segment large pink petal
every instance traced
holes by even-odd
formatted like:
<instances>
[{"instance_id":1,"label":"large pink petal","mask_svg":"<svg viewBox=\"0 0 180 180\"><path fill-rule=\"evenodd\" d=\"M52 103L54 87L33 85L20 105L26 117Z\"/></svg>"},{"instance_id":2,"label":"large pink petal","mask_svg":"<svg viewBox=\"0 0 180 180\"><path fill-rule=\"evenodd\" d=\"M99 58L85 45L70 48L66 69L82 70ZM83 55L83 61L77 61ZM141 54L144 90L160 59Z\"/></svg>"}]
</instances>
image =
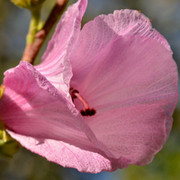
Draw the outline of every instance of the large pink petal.
<instances>
[{"instance_id":1,"label":"large pink petal","mask_svg":"<svg viewBox=\"0 0 180 180\"><path fill-rule=\"evenodd\" d=\"M54 86L49 83L46 78L41 75L32 65L26 62L21 62L20 65L15 68L9 70L5 72L5 76L4 81L5 91L2 98L0 103L1 117L7 128L17 133L34 137L39 138L47 138L60 139L65 141L69 141L77 142L79 138L83 138L83 140L89 142L87 138L82 129L86 129L88 135L88 127L79 114L79 112L75 109L73 104L65 99L60 92L56 90Z\"/></svg>"},{"instance_id":2,"label":"large pink petal","mask_svg":"<svg viewBox=\"0 0 180 180\"><path fill-rule=\"evenodd\" d=\"M127 106L119 108L114 108L105 112L97 114L96 116L92 117L89 123L93 131L100 140L106 144L110 151L118 158L122 156L123 157L131 161L131 164L144 165L151 162L155 154L162 148L164 143L166 140L166 122L168 119L171 123L173 118L169 115L167 115L165 111L157 105L153 104L147 105L138 104L138 105Z\"/></svg>"},{"instance_id":3,"label":"large pink petal","mask_svg":"<svg viewBox=\"0 0 180 180\"><path fill-rule=\"evenodd\" d=\"M71 66L68 59L70 52L71 54L71 49L76 39L77 38L81 28L81 20L86 8L87 4L87 0L79 0L79 1L68 8L68 9L62 17L56 28L55 32L52 38L48 44L47 50L45 52L42 58L42 62L40 65L36 66L36 69L41 72L41 74L45 76L59 91L59 89L63 90L68 97L69 98L68 94L69 90L69 83L71 76L72 78L72 73Z\"/></svg>"},{"instance_id":4,"label":"large pink petal","mask_svg":"<svg viewBox=\"0 0 180 180\"><path fill-rule=\"evenodd\" d=\"M32 65L27 62L21 62L20 65L5 72L4 84L5 86L5 91L0 102L0 115L1 119L6 126L9 133L25 147L33 152L45 157L49 160L67 167L74 167L81 171L96 173L104 170L111 171L117 169L118 166L116 160L112 163L108 157L114 160L114 157L103 143L99 141L83 119L79 112L75 109L73 104L64 98L60 91L57 91L54 86L50 84L48 80L37 71ZM129 160L123 159L120 163L120 167L127 167L129 164Z\"/></svg>"},{"instance_id":5,"label":"large pink petal","mask_svg":"<svg viewBox=\"0 0 180 180\"><path fill-rule=\"evenodd\" d=\"M167 138L171 129L172 123L172 114L176 105L178 96L177 87L178 76L177 71L177 67L172 57L172 53L166 40L155 30L151 28L149 19L135 11L126 10L124 11L116 11L113 15L97 17L95 20L87 24L82 31L76 44L78 48L71 59L73 71L73 77L71 82L71 86L79 91L89 104L98 111L94 116L84 118L92 129L96 136L106 145L116 158L123 157L127 158L134 164L142 165L150 162L155 154L161 149ZM79 110L83 108L81 103L75 99L75 105Z\"/></svg>"},{"instance_id":6,"label":"large pink petal","mask_svg":"<svg viewBox=\"0 0 180 180\"><path fill-rule=\"evenodd\" d=\"M52 161L63 166L64 167L68 167L75 168L82 172L98 173L104 170L109 171L116 170L117 168L115 165L113 168L111 161L100 154L92 151L83 149L68 143L66 143L63 141L50 139L46 139L45 138L44 143L40 143L35 139L31 137L20 135L9 131L10 135L21 143L23 146L40 155L47 158L47 160Z\"/></svg>"},{"instance_id":7,"label":"large pink petal","mask_svg":"<svg viewBox=\"0 0 180 180\"><path fill-rule=\"evenodd\" d=\"M127 38L129 36L141 36L147 39L151 38L160 43L168 50L171 51L168 43L162 35L154 29L152 27L149 18L138 12L139 11L125 9L127 10L116 11L112 14L107 15L101 15L97 17L93 20L84 25L83 29L79 35L78 39L74 45L73 52L72 51L71 61L73 73L73 77L71 83L72 86L76 86L76 83L81 82L86 78L86 76L91 68L104 54L119 37ZM121 47L119 47L119 51L121 51Z\"/></svg>"}]
</instances>

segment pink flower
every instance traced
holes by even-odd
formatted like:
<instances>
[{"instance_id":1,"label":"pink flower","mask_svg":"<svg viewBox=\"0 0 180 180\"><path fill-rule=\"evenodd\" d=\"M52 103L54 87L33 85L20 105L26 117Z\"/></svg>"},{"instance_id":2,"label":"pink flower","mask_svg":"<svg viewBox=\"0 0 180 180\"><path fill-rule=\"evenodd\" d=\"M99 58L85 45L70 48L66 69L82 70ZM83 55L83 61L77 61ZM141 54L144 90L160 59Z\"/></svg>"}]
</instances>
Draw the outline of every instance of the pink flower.
<instances>
[{"instance_id":1,"label":"pink flower","mask_svg":"<svg viewBox=\"0 0 180 180\"><path fill-rule=\"evenodd\" d=\"M57 163L65 167L71 167L83 172L97 173L103 171L113 171L119 168L127 168L130 164L143 165L150 163L155 155L163 146L169 135L173 121L172 116L178 98L177 85L178 76L177 73L177 67L172 57L172 52L166 40L154 29L152 29L149 19L142 14L132 10L120 10L108 15L101 15L89 22L81 29L81 20L87 5L87 0L79 0L74 5L70 6L57 26L56 30L42 58L42 63L34 67L27 62L22 62L16 67L5 72L5 76L4 81L5 91L0 103L0 115L1 119L6 126L11 136L17 140L25 147L33 152L45 157L49 160ZM88 116L87 108L93 111ZM85 116L81 115L80 110L83 110ZM71 94L68 90L72 87Z\"/></svg>"}]
</instances>

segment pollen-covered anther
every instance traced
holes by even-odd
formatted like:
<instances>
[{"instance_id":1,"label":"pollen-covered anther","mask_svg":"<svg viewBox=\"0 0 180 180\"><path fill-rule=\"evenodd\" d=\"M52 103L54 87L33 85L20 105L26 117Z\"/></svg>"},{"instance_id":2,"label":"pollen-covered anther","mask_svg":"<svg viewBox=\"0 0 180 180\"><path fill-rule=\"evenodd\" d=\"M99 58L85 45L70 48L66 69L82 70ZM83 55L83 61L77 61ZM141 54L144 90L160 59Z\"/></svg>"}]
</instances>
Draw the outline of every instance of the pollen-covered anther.
<instances>
[{"instance_id":1,"label":"pollen-covered anther","mask_svg":"<svg viewBox=\"0 0 180 180\"><path fill-rule=\"evenodd\" d=\"M79 93L79 91L75 90L72 88L70 88L70 93L73 101L76 97L77 98L81 101L85 108L85 110L81 110L80 112L82 116L91 116L96 114L96 110L94 108L90 108L89 104L85 101L85 100Z\"/></svg>"},{"instance_id":2,"label":"pollen-covered anther","mask_svg":"<svg viewBox=\"0 0 180 180\"><path fill-rule=\"evenodd\" d=\"M81 110L81 115L84 116L91 116L95 114L96 112L97 111L93 108L91 109Z\"/></svg>"}]
</instances>

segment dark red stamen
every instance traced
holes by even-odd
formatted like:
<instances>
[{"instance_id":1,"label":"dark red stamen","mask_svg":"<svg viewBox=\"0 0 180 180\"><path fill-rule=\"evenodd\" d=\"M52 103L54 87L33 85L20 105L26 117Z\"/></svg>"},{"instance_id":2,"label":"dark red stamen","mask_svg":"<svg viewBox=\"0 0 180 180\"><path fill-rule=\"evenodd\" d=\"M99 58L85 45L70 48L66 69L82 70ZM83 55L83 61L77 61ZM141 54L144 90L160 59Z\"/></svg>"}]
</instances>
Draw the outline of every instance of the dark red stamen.
<instances>
[{"instance_id":1,"label":"dark red stamen","mask_svg":"<svg viewBox=\"0 0 180 180\"><path fill-rule=\"evenodd\" d=\"M74 100L74 99L78 97L74 94L76 93L79 93L79 91L75 90L73 90L71 94L72 99Z\"/></svg>"},{"instance_id":2,"label":"dark red stamen","mask_svg":"<svg viewBox=\"0 0 180 180\"><path fill-rule=\"evenodd\" d=\"M85 108L85 110L82 110L80 111L82 116L91 116L96 114L96 110L94 108L90 108L89 104L85 101L85 100L79 93L79 91L75 90L72 89L74 88L70 88L70 92L73 102L75 98L78 98L83 104Z\"/></svg>"}]
</instances>

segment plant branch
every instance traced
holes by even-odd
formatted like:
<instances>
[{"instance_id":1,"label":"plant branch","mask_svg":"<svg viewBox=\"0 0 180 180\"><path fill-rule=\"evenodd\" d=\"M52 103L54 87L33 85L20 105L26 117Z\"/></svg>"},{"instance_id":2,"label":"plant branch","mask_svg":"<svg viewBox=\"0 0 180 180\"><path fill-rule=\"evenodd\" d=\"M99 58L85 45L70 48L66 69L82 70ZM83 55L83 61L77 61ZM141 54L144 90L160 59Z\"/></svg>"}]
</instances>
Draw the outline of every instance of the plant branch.
<instances>
[{"instance_id":1,"label":"plant branch","mask_svg":"<svg viewBox=\"0 0 180 180\"><path fill-rule=\"evenodd\" d=\"M23 54L22 61L27 61L32 64L33 64L36 57L42 45L50 31L53 26L61 13L62 13L67 3L67 0L57 0L55 5L52 10L46 22L41 30L36 34L34 42L31 44L27 44Z\"/></svg>"}]
</instances>

